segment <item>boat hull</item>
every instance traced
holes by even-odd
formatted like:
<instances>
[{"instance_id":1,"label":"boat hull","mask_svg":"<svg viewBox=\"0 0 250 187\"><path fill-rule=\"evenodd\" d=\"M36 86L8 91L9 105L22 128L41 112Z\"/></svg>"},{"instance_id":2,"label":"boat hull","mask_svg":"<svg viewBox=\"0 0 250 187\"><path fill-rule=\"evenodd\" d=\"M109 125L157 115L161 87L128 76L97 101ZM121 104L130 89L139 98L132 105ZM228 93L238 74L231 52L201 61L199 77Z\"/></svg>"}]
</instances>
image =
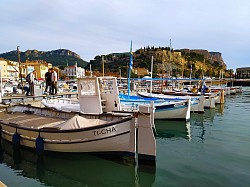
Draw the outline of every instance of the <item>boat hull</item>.
<instances>
[{"instance_id":1,"label":"boat hull","mask_svg":"<svg viewBox=\"0 0 250 187\"><path fill-rule=\"evenodd\" d=\"M18 133L20 136L20 145L32 148L36 148L36 139L40 136L44 141L44 151L65 152L129 152L130 140L130 120L122 123L108 126L102 128L77 131L70 132L64 131L57 132L56 130L38 131L30 129L15 128L1 123L2 129L2 138L12 143L12 138L15 133Z\"/></svg>"},{"instance_id":2,"label":"boat hull","mask_svg":"<svg viewBox=\"0 0 250 187\"><path fill-rule=\"evenodd\" d=\"M154 103L155 110L154 119L163 119L176 120L174 119L183 120L189 120L190 118L190 100L186 100L188 101L170 102ZM132 111L134 111L138 110L138 106L141 105L149 105L149 103L147 102L132 100L134 101L125 100L127 101L122 100L124 101L121 101L123 110Z\"/></svg>"},{"instance_id":3,"label":"boat hull","mask_svg":"<svg viewBox=\"0 0 250 187\"><path fill-rule=\"evenodd\" d=\"M37 146L37 141L40 137L42 140L42 148L44 151L65 152L130 152L134 153L134 139L135 119L131 116L115 116L110 114L104 115L86 115L79 113L71 113L42 108L17 106L10 111L0 113L1 120L0 123L0 132L2 138L16 145L15 142L18 142L17 146L23 146L35 149ZM79 124L81 123L87 123L85 124Z\"/></svg>"},{"instance_id":4,"label":"boat hull","mask_svg":"<svg viewBox=\"0 0 250 187\"><path fill-rule=\"evenodd\" d=\"M149 98L150 97L155 98L168 100L170 101L174 101L187 100L191 98L191 101L190 112L204 112L204 96L180 96L160 94L156 94L152 93L152 94L144 92L143 93L139 93L137 94L143 97Z\"/></svg>"},{"instance_id":5,"label":"boat hull","mask_svg":"<svg viewBox=\"0 0 250 187\"><path fill-rule=\"evenodd\" d=\"M188 103L185 103L185 104L177 106L173 106L172 108L168 108L164 109L163 107L159 107L155 106L156 107L155 114L155 119L163 119L180 120L189 120L190 118L190 106L188 106Z\"/></svg>"}]
</instances>

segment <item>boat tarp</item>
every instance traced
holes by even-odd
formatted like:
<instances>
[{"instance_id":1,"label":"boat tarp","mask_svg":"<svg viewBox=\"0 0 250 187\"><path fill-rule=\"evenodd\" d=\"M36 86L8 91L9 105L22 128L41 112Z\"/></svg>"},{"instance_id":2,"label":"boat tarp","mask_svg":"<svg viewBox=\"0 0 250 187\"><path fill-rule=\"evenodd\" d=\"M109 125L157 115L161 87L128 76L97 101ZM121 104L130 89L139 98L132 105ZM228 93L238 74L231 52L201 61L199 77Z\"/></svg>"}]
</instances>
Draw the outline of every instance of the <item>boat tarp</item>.
<instances>
[{"instance_id":1,"label":"boat tarp","mask_svg":"<svg viewBox=\"0 0 250 187\"><path fill-rule=\"evenodd\" d=\"M88 119L78 115L76 115L65 122L57 126L58 127L62 130L71 129L85 128L88 127L100 125L108 122L103 120L97 119Z\"/></svg>"}]
</instances>

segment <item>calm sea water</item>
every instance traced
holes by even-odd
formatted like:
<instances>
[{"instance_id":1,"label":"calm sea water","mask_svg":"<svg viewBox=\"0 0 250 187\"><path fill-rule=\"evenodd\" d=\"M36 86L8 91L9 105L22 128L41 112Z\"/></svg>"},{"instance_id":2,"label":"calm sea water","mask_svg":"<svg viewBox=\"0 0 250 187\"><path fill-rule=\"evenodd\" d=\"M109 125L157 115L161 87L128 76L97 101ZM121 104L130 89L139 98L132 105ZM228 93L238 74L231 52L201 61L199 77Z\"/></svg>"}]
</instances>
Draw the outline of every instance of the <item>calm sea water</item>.
<instances>
[{"instance_id":1,"label":"calm sea water","mask_svg":"<svg viewBox=\"0 0 250 187\"><path fill-rule=\"evenodd\" d=\"M244 87L244 93L233 96L226 96L225 105L217 105L215 109L210 110L206 110L204 114L192 114L190 122L186 123L178 121L156 121L157 135L157 159L155 168L147 164L139 167L133 165L129 160L123 159L118 160L103 158L87 154L81 155L46 154L42 159L38 159L36 155L30 150L22 149L17 152L13 152L11 145L3 141L0 153L0 180L10 187L45 186L66 187L97 186L161 186L222 186L233 187L250 186L250 87Z\"/></svg>"}]
</instances>

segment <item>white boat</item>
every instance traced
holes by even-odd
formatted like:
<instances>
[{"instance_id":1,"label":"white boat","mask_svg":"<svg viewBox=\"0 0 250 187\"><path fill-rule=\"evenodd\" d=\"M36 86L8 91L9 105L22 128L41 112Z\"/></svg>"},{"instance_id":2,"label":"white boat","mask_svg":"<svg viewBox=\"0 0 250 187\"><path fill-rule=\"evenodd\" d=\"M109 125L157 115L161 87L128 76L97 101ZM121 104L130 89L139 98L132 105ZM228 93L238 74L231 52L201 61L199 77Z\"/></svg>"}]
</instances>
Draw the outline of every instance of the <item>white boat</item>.
<instances>
[{"instance_id":1,"label":"white boat","mask_svg":"<svg viewBox=\"0 0 250 187\"><path fill-rule=\"evenodd\" d=\"M63 98L51 98L53 99L47 98L42 100L41 104L47 107L70 112L70 111L75 112L89 113L100 114L104 112L120 111L121 107L117 85L117 81L115 77L86 77L84 78L79 78L77 82L78 91L78 95L79 99L78 100Z\"/></svg>"},{"instance_id":2,"label":"white boat","mask_svg":"<svg viewBox=\"0 0 250 187\"><path fill-rule=\"evenodd\" d=\"M80 112L80 105L79 100L68 98L55 98L51 99L47 98L45 100L44 98L41 102L42 105L49 108L53 108L57 110L59 110L71 112Z\"/></svg>"},{"instance_id":3,"label":"white boat","mask_svg":"<svg viewBox=\"0 0 250 187\"><path fill-rule=\"evenodd\" d=\"M238 86L234 87L236 88L236 93L243 93L243 89L242 86Z\"/></svg>"},{"instance_id":4,"label":"white boat","mask_svg":"<svg viewBox=\"0 0 250 187\"><path fill-rule=\"evenodd\" d=\"M204 98L204 108L215 108L215 102L216 96L214 94L210 93L205 93ZM189 96L192 97L190 98L199 96L203 95L199 92L199 93L182 92L165 92L162 94L166 95L181 96Z\"/></svg>"},{"instance_id":5,"label":"white boat","mask_svg":"<svg viewBox=\"0 0 250 187\"><path fill-rule=\"evenodd\" d=\"M153 121L154 107L140 106L137 114L121 112L117 113L109 111L118 107L114 102L112 96L105 97L104 85L102 85L103 91L102 99L97 88L102 79L98 78L87 78L78 80L78 84L79 102L86 101L85 106L80 106L81 112L68 112L47 107L36 107L28 105L18 105L7 108L8 111L0 112L0 133L2 138L12 143L14 147L24 146L36 149L37 152L49 151L58 152L78 152L105 153L126 155L130 155L134 156L138 154L138 159L144 159L155 160L156 152L156 144L153 131L154 125ZM105 107L101 105L103 98L106 98ZM112 99L112 105L109 100L109 99ZM107 92L112 92L112 89Z\"/></svg>"},{"instance_id":6,"label":"white boat","mask_svg":"<svg viewBox=\"0 0 250 187\"><path fill-rule=\"evenodd\" d=\"M216 87L218 88L214 87L216 88L211 88L211 92L213 93L215 100L215 104L223 104L225 100L224 101L225 92L224 88Z\"/></svg>"},{"instance_id":7,"label":"white boat","mask_svg":"<svg viewBox=\"0 0 250 187\"><path fill-rule=\"evenodd\" d=\"M215 108L216 99L219 97L217 96L216 98L215 95L210 93L206 95L205 94L204 108L210 108L208 109L213 108Z\"/></svg>"},{"instance_id":8,"label":"white boat","mask_svg":"<svg viewBox=\"0 0 250 187\"><path fill-rule=\"evenodd\" d=\"M22 90L20 89L18 89L18 82L14 81L9 81L5 83L4 83L1 89L1 95L4 96L11 96L17 94L22 94ZM0 85L1 87L1 83Z\"/></svg>"},{"instance_id":9,"label":"white boat","mask_svg":"<svg viewBox=\"0 0 250 187\"><path fill-rule=\"evenodd\" d=\"M230 95L235 95L236 93L236 88L234 87L230 87Z\"/></svg>"},{"instance_id":10,"label":"white boat","mask_svg":"<svg viewBox=\"0 0 250 187\"><path fill-rule=\"evenodd\" d=\"M235 95L237 93L242 93L243 92L242 87L243 86L233 86L235 87L230 87L230 93L231 95Z\"/></svg>"},{"instance_id":11,"label":"white boat","mask_svg":"<svg viewBox=\"0 0 250 187\"><path fill-rule=\"evenodd\" d=\"M180 96L160 94L159 92L159 94L144 92L139 92L138 95L143 97L147 97L150 98L150 97L162 99L173 101L187 100L187 99L191 98L191 104L190 111L193 112L199 112L203 113L204 111L204 99L205 99L203 95L197 96Z\"/></svg>"},{"instance_id":12,"label":"white boat","mask_svg":"<svg viewBox=\"0 0 250 187\"><path fill-rule=\"evenodd\" d=\"M191 104L190 96L188 99L184 100L175 101L171 101L161 100L163 99L157 100L155 97L154 100L150 100L150 98L145 98L137 96L132 96L124 95L124 93L121 99L120 97L122 105L122 110L130 111L134 111L138 110L138 106L142 105L146 106L150 106L150 102L154 102L155 111L154 118L155 119L161 119L180 120L184 120L188 121L190 118L190 108Z\"/></svg>"}]
</instances>

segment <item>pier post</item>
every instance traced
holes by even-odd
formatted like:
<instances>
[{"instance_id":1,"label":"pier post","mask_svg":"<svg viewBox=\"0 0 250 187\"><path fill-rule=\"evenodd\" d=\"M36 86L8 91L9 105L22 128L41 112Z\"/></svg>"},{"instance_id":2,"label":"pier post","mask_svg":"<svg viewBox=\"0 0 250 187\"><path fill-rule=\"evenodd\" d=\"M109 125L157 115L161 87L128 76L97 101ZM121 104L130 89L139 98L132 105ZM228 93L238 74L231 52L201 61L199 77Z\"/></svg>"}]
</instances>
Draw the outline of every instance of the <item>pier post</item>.
<instances>
[{"instance_id":1,"label":"pier post","mask_svg":"<svg viewBox=\"0 0 250 187\"><path fill-rule=\"evenodd\" d=\"M147 160L155 161L156 157L156 140L154 134L154 126L155 128L154 121L154 113L155 109L152 105L148 106L139 105L138 123L138 129L137 144L138 150L137 148L138 158L140 160Z\"/></svg>"}]
</instances>

